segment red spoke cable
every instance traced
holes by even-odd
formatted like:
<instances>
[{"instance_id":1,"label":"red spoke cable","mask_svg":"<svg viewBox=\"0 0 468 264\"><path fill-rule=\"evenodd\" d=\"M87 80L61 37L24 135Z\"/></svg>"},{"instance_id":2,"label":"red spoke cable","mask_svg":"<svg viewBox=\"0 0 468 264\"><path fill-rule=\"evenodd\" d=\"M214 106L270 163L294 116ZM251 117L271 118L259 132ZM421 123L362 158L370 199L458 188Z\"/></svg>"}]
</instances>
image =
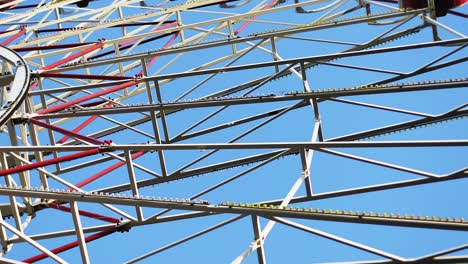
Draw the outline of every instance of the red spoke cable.
<instances>
[{"instance_id":1,"label":"red spoke cable","mask_svg":"<svg viewBox=\"0 0 468 264\"><path fill-rule=\"evenodd\" d=\"M70 61L77 58L82 56L95 50L103 47L104 46L104 42L103 41L99 41L92 46L85 49L62 59L41 68L39 69L44 70L48 70L54 68Z\"/></svg>"},{"instance_id":2,"label":"red spoke cable","mask_svg":"<svg viewBox=\"0 0 468 264\"><path fill-rule=\"evenodd\" d=\"M92 116L86 120L81 124L74 129L73 128L72 132L77 133L87 126L95 120L96 120L98 116L96 115L94 115ZM106 101L97 101L99 102L94 102L87 104L79 105L85 107L99 105ZM56 142L58 144L62 144L71 137L67 135L65 136ZM115 104L111 103L107 103L105 107L111 107Z\"/></svg>"},{"instance_id":3,"label":"red spoke cable","mask_svg":"<svg viewBox=\"0 0 468 264\"><path fill-rule=\"evenodd\" d=\"M11 8L9 8L10 10L19 9L33 8L37 8L45 5L47 3L42 3L44 4L36 5L38 4L22 5L16 5Z\"/></svg>"},{"instance_id":4,"label":"red spoke cable","mask_svg":"<svg viewBox=\"0 0 468 264\"><path fill-rule=\"evenodd\" d=\"M35 46L19 48L14 48L12 49L18 52L32 51L41 50L45 50L60 49L71 48L93 44L96 42L85 42L83 43L75 43L65 44L47 45Z\"/></svg>"},{"instance_id":5,"label":"red spoke cable","mask_svg":"<svg viewBox=\"0 0 468 264\"><path fill-rule=\"evenodd\" d=\"M55 62L46 66L40 68L39 70L48 70L54 68L70 61L86 54L103 47L104 43L102 40L85 49ZM30 87L30 91L34 90L37 87L38 83L37 82L33 82Z\"/></svg>"},{"instance_id":6,"label":"red spoke cable","mask_svg":"<svg viewBox=\"0 0 468 264\"><path fill-rule=\"evenodd\" d=\"M74 132L63 128L58 127L48 123L33 119L30 119L29 122L35 125L37 125L45 128L50 129L65 135L75 138L80 139L89 143L97 145L104 144L104 142L100 140L96 139L83 135Z\"/></svg>"},{"instance_id":7,"label":"red spoke cable","mask_svg":"<svg viewBox=\"0 0 468 264\"><path fill-rule=\"evenodd\" d=\"M125 76L118 76L98 75L78 74L72 74L58 73L44 72L39 74L40 77L61 78L71 78L82 79L103 80L128 80L133 79L133 77Z\"/></svg>"},{"instance_id":8,"label":"red spoke cable","mask_svg":"<svg viewBox=\"0 0 468 264\"><path fill-rule=\"evenodd\" d=\"M4 10L14 9L12 8L16 7L16 4L14 3L8 3L11 1L0 1L0 11L6 11Z\"/></svg>"},{"instance_id":9,"label":"red spoke cable","mask_svg":"<svg viewBox=\"0 0 468 264\"><path fill-rule=\"evenodd\" d=\"M138 84L140 82L137 80L133 80L128 82L106 89L78 98L74 99L70 101L44 109L40 110L35 113L39 114L45 114L55 112L66 109L80 103L111 93L130 87L130 86Z\"/></svg>"},{"instance_id":10,"label":"red spoke cable","mask_svg":"<svg viewBox=\"0 0 468 264\"><path fill-rule=\"evenodd\" d=\"M169 28L178 24L178 21L174 21L170 23L164 25L151 30L149 31L152 32L156 32ZM135 39L129 39L129 40L119 43L119 46L124 46L135 41Z\"/></svg>"},{"instance_id":11,"label":"red spoke cable","mask_svg":"<svg viewBox=\"0 0 468 264\"><path fill-rule=\"evenodd\" d=\"M98 214L87 211L82 210L78 210L80 216L83 216L91 218L108 222L113 223L118 223L121 221L117 218L111 217ZM49 202L48 207L51 208L61 211L70 213L72 208L54 203L50 203Z\"/></svg>"},{"instance_id":12,"label":"red spoke cable","mask_svg":"<svg viewBox=\"0 0 468 264\"><path fill-rule=\"evenodd\" d=\"M21 26L18 32L7 39L1 43L0 42L0 46L6 46L22 35L25 34L26 30L26 26Z\"/></svg>"},{"instance_id":13,"label":"red spoke cable","mask_svg":"<svg viewBox=\"0 0 468 264\"><path fill-rule=\"evenodd\" d=\"M111 234L117 231L117 227L111 227L92 235L85 237L85 242L87 243L103 237ZM78 246L78 241L74 241L74 242L69 243L51 250L52 253L57 254L68 250L74 248ZM22 261L22 262L29 263L33 263L38 261L50 257L46 254L42 252L41 254L31 257Z\"/></svg>"},{"instance_id":14,"label":"red spoke cable","mask_svg":"<svg viewBox=\"0 0 468 264\"><path fill-rule=\"evenodd\" d=\"M126 162L124 161L119 161L113 165L103 170L84 180L74 185L80 188L98 179L115 170L126 164ZM146 151L140 151L131 155L132 159L136 159L140 157L146 153ZM71 187L70 189L69 187L68 191L72 191Z\"/></svg>"},{"instance_id":15,"label":"red spoke cable","mask_svg":"<svg viewBox=\"0 0 468 264\"><path fill-rule=\"evenodd\" d=\"M72 160L93 155L100 153L99 147L94 149L88 150L55 158L38 162L36 162L11 168L2 170L0 170L0 176L4 176L10 174L21 172L38 168L50 165Z\"/></svg>"},{"instance_id":16,"label":"red spoke cable","mask_svg":"<svg viewBox=\"0 0 468 264\"><path fill-rule=\"evenodd\" d=\"M77 133L87 126L95 120L96 120L98 116L94 115L95 116L92 116L85 121L74 129L73 128L72 132ZM71 137L67 135L66 135L56 142L56 144L62 144Z\"/></svg>"},{"instance_id":17,"label":"red spoke cable","mask_svg":"<svg viewBox=\"0 0 468 264\"><path fill-rule=\"evenodd\" d=\"M165 49L171 45L176 39L180 34L180 30L179 32L176 32L166 43L162 48L163 49ZM160 57L158 56L156 56L152 58L146 65L147 68L150 68L153 63ZM143 70L142 69L139 73L139 75L143 74Z\"/></svg>"},{"instance_id":18,"label":"red spoke cable","mask_svg":"<svg viewBox=\"0 0 468 264\"><path fill-rule=\"evenodd\" d=\"M243 23L234 33L236 35L237 35L242 31L255 20L256 20L259 15L255 15L249 20ZM265 10L271 7L276 4L280 0L273 0L273 1L261 8L260 10Z\"/></svg>"}]
</instances>

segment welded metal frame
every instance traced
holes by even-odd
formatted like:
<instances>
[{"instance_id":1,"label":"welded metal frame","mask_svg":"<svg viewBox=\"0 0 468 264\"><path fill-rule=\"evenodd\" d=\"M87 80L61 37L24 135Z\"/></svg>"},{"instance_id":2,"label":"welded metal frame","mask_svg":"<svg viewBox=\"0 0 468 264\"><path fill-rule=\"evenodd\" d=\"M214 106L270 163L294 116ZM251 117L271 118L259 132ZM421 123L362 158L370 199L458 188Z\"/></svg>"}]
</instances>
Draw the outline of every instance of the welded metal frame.
<instances>
[{"instance_id":1,"label":"welded metal frame","mask_svg":"<svg viewBox=\"0 0 468 264\"><path fill-rule=\"evenodd\" d=\"M241 263L255 250L259 264L268 262L265 240L277 223L285 225L375 254L386 259L367 263L416 263L423 262L446 263L468 261L468 256L449 257L444 255L466 249L466 244L417 258L405 258L292 221L297 219L447 230L468 231L468 222L463 219L377 214L339 209L335 211L301 208L291 205L345 196L462 179L468 175L466 166L444 175L347 153L342 150L368 148L467 148L468 139L450 140L367 141L369 138L467 117L467 104L435 114L362 102L341 97L430 91L467 88L467 76L446 80L430 80L420 83L394 82L453 66L466 64L468 57L445 60L450 56L466 51L468 39L462 32L438 21L432 9L407 10L376 0L341 1L313 0L290 3L262 0L252 10L235 13L252 1L202 0L167 6L167 0L153 7L141 0L119 1L99 9L74 7L78 0L62 0L30 7L26 12L14 13L0 18L7 30L0 32L0 41L9 48L0 47L0 55L13 54L22 61L17 70L25 73L20 85L12 86L21 93L8 108L8 116L0 123L9 136L10 146L0 146L0 175L5 178L5 185L0 187L0 195L8 197L9 203L0 206L1 217L13 217L15 226L0 218L0 242L7 257L15 244L26 242L43 252L24 261L33 262L49 257L60 263L66 263L55 253L78 247L83 264L92 262L87 243L111 234L154 224L227 214L236 216L136 257L130 255L128 263L135 263L249 216L253 241L241 252L232 252L233 263ZM213 204L200 198L283 157L295 155L302 171L283 199ZM317 152L412 174L414 179L326 192L315 192L312 158ZM324 136L320 106L322 102L332 102L411 115L417 119L330 138ZM242 139L290 113L303 108L311 109L309 141L237 143ZM334 60L405 51L415 51L444 46L451 50L425 64L406 72L382 68L347 64ZM144 196L141 191L144 187L176 181L243 165L250 166L184 199L164 199ZM387 78L349 87L323 90L311 85L312 75L306 70L319 65L393 75ZM304 37L300 34L355 25L393 25L385 31L361 43ZM25 235L27 226L36 214L53 209L69 212L74 229ZM346 45L346 49L333 53L283 59L280 40L291 40ZM198 97L191 97L204 85L218 76L260 70L271 73ZM200 129L203 124L213 120L232 105L267 105L271 103L288 104ZM190 69L162 73L186 54L226 48L231 52ZM196 111L205 108L215 110L198 119L190 121L187 128L177 133L171 130L171 117L184 110ZM281 94L258 94L259 90L274 80L291 75L303 84ZM318 19L300 24L256 18L294 10L303 15L323 12ZM234 128L247 124L247 129L224 143L187 143L182 142ZM374 47L418 32L431 27L434 41L378 48ZM205 152L171 171L166 152L200 150ZM189 85L183 94L167 101L163 88L178 80L198 77L203 79ZM128 182L89 190L87 185L121 168ZM224 150L257 150L255 154L204 165L199 163ZM126 131L137 133L142 141L130 144L107 140L111 134ZM76 241L51 250L36 241L76 235ZM122 35L109 39L90 40L99 31L120 26ZM63 176L97 168L102 170L76 184ZM110 209L115 216L107 216L80 209L85 202ZM255 52L267 54L270 60L252 63L237 63ZM270 31L241 34L254 23L278 28ZM162 40L160 49L137 51L141 44ZM103 220L110 224L84 226L81 220L85 217ZM158 167L139 161L139 157L153 153L154 162ZM219 17L191 23L191 16L214 15ZM113 126L104 128L85 130L99 121ZM155 71L153 65L158 58L171 58ZM452 39L441 40L439 29L452 35ZM134 214L118 209L120 205L134 207ZM364 15L350 18L347 14L364 10ZM420 19L421 23L404 29L408 22ZM227 9L221 11L203 8L217 5ZM139 172L150 174L151 178L137 179ZM37 175L41 178L35 187L30 180ZM373 13L372 8L387 9L385 13ZM146 208L161 209L156 213L145 213ZM123 114L132 116L133 120L121 119ZM305 195L298 195L299 188L305 188ZM263 227L259 222L262 218L268 221ZM132 13L132 9L141 10L141 14ZM8 238L5 229L14 234ZM150 127L136 128L145 123ZM73 39L73 44L61 42ZM128 105L134 99L138 105ZM115 55L100 57L103 53ZM134 68L140 71L132 75Z\"/></svg>"}]
</instances>

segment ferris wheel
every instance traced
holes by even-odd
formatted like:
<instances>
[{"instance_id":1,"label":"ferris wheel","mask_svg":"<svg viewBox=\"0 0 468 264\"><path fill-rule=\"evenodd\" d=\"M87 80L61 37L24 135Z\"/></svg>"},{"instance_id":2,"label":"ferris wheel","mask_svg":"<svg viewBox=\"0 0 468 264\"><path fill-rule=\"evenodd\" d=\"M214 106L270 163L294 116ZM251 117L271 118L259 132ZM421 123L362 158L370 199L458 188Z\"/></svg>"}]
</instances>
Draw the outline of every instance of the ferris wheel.
<instances>
[{"instance_id":1,"label":"ferris wheel","mask_svg":"<svg viewBox=\"0 0 468 264\"><path fill-rule=\"evenodd\" d=\"M69 262L152 263L156 262L261 263L459 263L468 261L467 154L467 133L468 35L466 0L294 0L196 0L192 1L146 0L73 0L39 1L0 1L0 178L0 238L2 263Z\"/></svg>"}]
</instances>

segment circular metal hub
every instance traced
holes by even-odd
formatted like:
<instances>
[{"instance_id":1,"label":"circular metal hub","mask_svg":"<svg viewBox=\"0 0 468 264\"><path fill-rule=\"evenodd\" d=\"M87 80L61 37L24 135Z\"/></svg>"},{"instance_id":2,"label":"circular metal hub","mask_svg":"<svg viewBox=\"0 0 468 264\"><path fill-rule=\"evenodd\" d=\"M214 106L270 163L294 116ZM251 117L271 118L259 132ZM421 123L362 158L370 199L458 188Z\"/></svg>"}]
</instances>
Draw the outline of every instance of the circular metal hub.
<instances>
[{"instance_id":1,"label":"circular metal hub","mask_svg":"<svg viewBox=\"0 0 468 264\"><path fill-rule=\"evenodd\" d=\"M0 126L5 123L25 98L27 94L30 78L29 70L27 65L23 59L19 54L12 50L2 46L0 46L0 75L1 99L0 120Z\"/></svg>"}]
</instances>

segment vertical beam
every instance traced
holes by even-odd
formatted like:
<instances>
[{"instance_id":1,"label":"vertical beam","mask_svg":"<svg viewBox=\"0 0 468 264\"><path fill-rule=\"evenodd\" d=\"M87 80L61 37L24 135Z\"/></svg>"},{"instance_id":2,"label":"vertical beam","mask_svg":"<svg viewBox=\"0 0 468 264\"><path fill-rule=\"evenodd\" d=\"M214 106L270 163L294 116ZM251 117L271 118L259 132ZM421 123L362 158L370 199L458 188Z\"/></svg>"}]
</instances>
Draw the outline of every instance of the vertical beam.
<instances>
[{"instance_id":1,"label":"vertical beam","mask_svg":"<svg viewBox=\"0 0 468 264\"><path fill-rule=\"evenodd\" d=\"M302 167L303 172L306 177L305 188L306 186L306 193L308 197L312 197L313 192L312 191L312 186L310 178L310 165L307 157L308 155L304 148L301 148L300 151L300 155L301 159Z\"/></svg>"},{"instance_id":2,"label":"vertical beam","mask_svg":"<svg viewBox=\"0 0 468 264\"><path fill-rule=\"evenodd\" d=\"M159 132L159 127L156 115L154 111L150 111L151 120L152 122L153 130L157 144L161 144L161 138ZM158 156L159 156L162 174L163 176L167 176L167 170L166 168L164 155L162 150L159 150L158 152ZM157 91L159 89L159 85L158 81L155 81L155 87Z\"/></svg>"},{"instance_id":3,"label":"vertical beam","mask_svg":"<svg viewBox=\"0 0 468 264\"><path fill-rule=\"evenodd\" d=\"M229 35L230 38L235 38L236 36L234 32L233 27L232 28L233 22L231 20L227 20L227 22L226 22L228 27ZM236 54L237 52L236 44L231 44L232 52L232 54Z\"/></svg>"},{"instance_id":4,"label":"vertical beam","mask_svg":"<svg viewBox=\"0 0 468 264\"><path fill-rule=\"evenodd\" d=\"M7 126L8 128L8 132L12 146L16 146L20 145L18 143L16 131L14 126L12 122L8 122ZM20 172L19 175L21 186L24 187L28 186L29 182L26 178L26 174L24 172ZM16 166L21 166L21 162L16 159L14 159L16 164Z\"/></svg>"},{"instance_id":5,"label":"vertical beam","mask_svg":"<svg viewBox=\"0 0 468 264\"><path fill-rule=\"evenodd\" d=\"M162 121L163 126L163 130L165 138L165 142L166 140L167 144L170 138L169 135L168 128L165 111L164 110L160 110L161 121ZM161 104L163 103L162 98L160 87L158 82L156 80L155 84L157 99L159 104Z\"/></svg>"},{"instance_id":6,"label":"vertical beam","mask_svg":"<svg viewBox=\"0 0 468 264\"><path fill-rule=\"evenodd\" d=\"M122 62L120 61L119 60L118 65L120 76L125 76L125 70ZM114 46L115 54L118 58L119 57L121 56L120 51L119 43L115 42L117 43L114 43ZM141 65L144 66L144 64Z\"/></svg>"},{"instance_id":7,"label":"vertical beam","mask_svg":"<svg viewBox=\"0 0 468 264\"><path fill-rule=\"evenodd\" d=\"M160 110L159 113L160 113L161 121L163 126L163 130L166 144L167 142L168 144L170 139L169 136L167 124L165 112L164 110ZM156 92L157 99L160 104L162 103L162 98L159 83L158 81L154 81L154 85ZM151 86L147 81L146 86L146 87L148 98L149 103L153 105L154 101L153 95L151 90ZM145 59L141 59L142 69L144 76L148 76L148 73L146 64L144 60ZM152 112L154 114L155 114L153 110Z\"/></svg>"},{"instance_id":8,"label":"vertical beam","mask_svg":"<svg viewBox=\"0 0 468 264\"><path fill-rule=\"evenodd\" d=\"M71 210L76 233L77 235L77 239L80 250L81 255L82 263L86 264L90 263L83 231L76 201L70 201Z\"/></svg>"},{"instance_id":9,"label":"vertical beam","mask_svg":"<svg viewBox=\"0 0 468 264\"><path fill-rule=\"evenodd\" d=\"M181 10L177 10L176 13L176 18L178 27L179 26L183 26L183 24L181 14ZM185 41L184 30L182 29L181 28L180 33L181 42L184 42Z\"/></svg>"},{"instance_id":10,"label":"vertical beam","mask_svg":"<svg viewBox=\"0 0 468 264\"><path fill-rule=\"evenodd\" d=\"M315 126L319 125L318 126L318 137L319 141L323 141L323 137L321 127L321 119L319 110L318 105L317 98L314 97L309 100L314 112L315 122ZM303 81L303 86L305 91L310 92L311 92L310 86L307 79L306 68L304 62L301 62L300 65L301 73L301 77Z\"/></svg>"},{"instance_id":11,"label":"vertical beam","mask_svg":"<svg viewBox=\"0 0 468 264\"><path fill-rule=\"evenodd\" d=\"M52 130L51 129L47 129L47 131L49 139L49 144L52 146L56 145L55 142L56 142L54 134ZM47 107L47 101L44 94L41 94L40 97L41 105L42 109L46 109ZM39 90L44 90L44 89L41 78L37 78L37 84L39 88ZM58 173L61 169L60 163L56 163L55 165L55 169ZM59 156L57 151L52 151L52 154L54 158L58 158L58 156ZM43 56L40 57L41 65L45 65L44 58ZM50 119L47 119L43 121L47 123L51 124L50 123ZM32 84L30 89L34 87ZM39 52L43 52L41 51L39 50Z\"/></svg>"},{"instance_id":12,"label":"vertical beam","mask_svg":"<svg viewBox=\"0 0 468 264\"><path fill-rule=\"evenodd\" d=\"M432 19L436 20L437 16L436 13L436 9L434 0L427 0L428 6L429 15ZM435 41L439 41L441 40L438 35L437 26L433 24L431 24L432 31L433 35L433 40ZM423 16L428 16L428 14L423 14Z\"/></svg>"},{"instance_id":13,"label":"vertical beam","mask_svg":"<svg viewBox=\"0 0 468 264\"><path fill-rule=\"evenodd\" d=\"M275 37L272 37L270 40L271 45L272 49L271 54L272 52L273 60L276 61L278 60L276 44ZM279 72L279 66L277 65L275 65L275 72Z\"/></svg>"},{"instance_id":14,"label":"vertical beam","mask_svg":"<svg viewBox=\"0 0 468 264\"><path fill-rule=\"evenodd\" d=\"M9 196L9 198L10 204L15 221L16 227L20 232L23 232L23 228L21 222L20 214L18 208L16 198L15 196ZM8 166L5 154L3 151L1 154L0 152L0 161L2 168L7 168ZM11 181L10 175L4 175L6 187L7 186L12 186Z\"/></svg>"},{"instance_id":15,"label":"vertical beam","mask_svg":"<svg viewBox=\"0 0 468 264\"><path fill-rule=\"evenodd\" d=\"M125 150L127 151L124 151L125 155L128 173L130 179L130 183L132 191L133 196L138 197L139 195L137 183L135 175L134 170L133 162L131 154L129 150ZM139 221L143 221L143 212L141 206L137 206L135 207L137 215Z\"/></svg>"},{"instance_id":16,"label":"vertical beam","mask_svg":"<svg viewBox=\"0 0 468 264\"><path fill-rule=\"evenodd\" d=\"M117 11L118 11L119 19L122 20L123 20L124 16L122 9L122 6L118 6ZM122 36L126 36L127 34L126 27L124 26L121 27L122 31Z\"/></svg>"},{"instance_id":17,"label":"vertical beam","mask_svg":"<svg viewBox=\"0 0 468 264\"><path fill-rule=\"evenodd\" d=\"M258 241L265 240L268 235L274 226L276 222L272 220L270 220L260 233L260 238L253 241L245 251L241 253L238 257L231 262L233 264L239 264L243 262L251 253L261 245ZM306 175L301 174L293 185L290 189L288 193L283 200L280 205L280 207L286 207L294 197L297 192L304 181Z\"/></svg>"},{"instance_id":18,"label":"vertical beam","mask_svg":"<svg viewBox=\"0 0 468 264\"><path fill-rule=\"evenodd\" d=\"M436 20L437 17L436 12L435 1L433 0L427 0L429 15L432 19ZM438 35L437 26L433 24L431 24L431 26L433 34L433 40L435 41L439 41L440 39ZM423 14L426 16L427 16L427 14Z\"/></svg>"},{"instance_id":19,"label":"vertical beam","mask_svg":"<svg viewBox=\"0 0 468 264\"><path fill-rule=\"evenodd\" d=\"M259 220L259 217L255 215L252 215L252 221L254 232L254 238L256 242L257 240L258 246L256 250L257 252L258 263L261 264L265 264L266 262L264 247L263 248L264 241L261 237L261 236L260 232L261 228Z\"/></svg>"},{"instance_id":20,"label":"vertical beam","mask_svg":"<svg viewBox=\"0 0 468 264\"><path fill-rule=\"evenodd\" d=\"M60 11L60 7L56 7L55 6L54 11L56 18L57 21L61 21ZM61 29L63 27L61 22L58 22L57 25L58 28Z\"/></svg>"},{"instance_id":21,"label":"vertical beam","mask_svg":"<svg viewBox=\"0 0 468 264\"><path fill-rule=\"evenodd\" d=\"M0 241L2 248L3 252L7 252L8 249L7 236L5 228L2 226L0 226ZM0 209L0 219L3 219L3 216Z\"/></svg>"},{"instance_id":22,"label":"vertical beam","mask_svg":"<svg viewBox=\"0 0 468 264\"><path fill-rule=\"evenodd\" d=\"M28 127L31 139L31 141L34 146L40 146L40 143L37 131L35 126L29 123L28 122ZM43 189L48 189L48 183L47 176L41 171L39 171L39 176L41 183L41 185ZM25 104L27 113L28 112L33 112L34 110L34 106L33 101L31 96L28 96ZM35 158L35 160L39 162L43 161L42 151L36 151L34 152Z\"/></svg>"}]
</instances>

